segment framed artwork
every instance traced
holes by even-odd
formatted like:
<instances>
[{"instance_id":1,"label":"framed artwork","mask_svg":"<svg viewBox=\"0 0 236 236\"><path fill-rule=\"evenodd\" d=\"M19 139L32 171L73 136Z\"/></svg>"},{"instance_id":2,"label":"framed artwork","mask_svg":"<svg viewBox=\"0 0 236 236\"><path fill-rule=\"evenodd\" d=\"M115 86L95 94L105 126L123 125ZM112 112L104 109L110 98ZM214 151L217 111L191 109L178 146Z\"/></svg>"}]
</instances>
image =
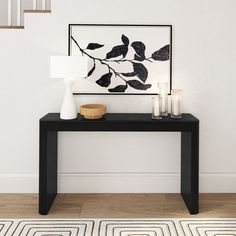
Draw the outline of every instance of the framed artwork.
<instances>
[{"instance_id":1,"label":"framed artwork","mask_svg":"<svg viewBox=\"0 0 236 236\"><path fill-rule=\"evenodd\" d=\"M152 95L157 94L157 82L169 82L169 93L172 86L172 25L115 25L81 24L69 24L69 50L68 54L72 56L81 55L89 58L89 66L88 73L85 79L77 81L73 89L74 94L107 94L111 95L116 94L123 95Z\"/></svg>"}]
</instances>

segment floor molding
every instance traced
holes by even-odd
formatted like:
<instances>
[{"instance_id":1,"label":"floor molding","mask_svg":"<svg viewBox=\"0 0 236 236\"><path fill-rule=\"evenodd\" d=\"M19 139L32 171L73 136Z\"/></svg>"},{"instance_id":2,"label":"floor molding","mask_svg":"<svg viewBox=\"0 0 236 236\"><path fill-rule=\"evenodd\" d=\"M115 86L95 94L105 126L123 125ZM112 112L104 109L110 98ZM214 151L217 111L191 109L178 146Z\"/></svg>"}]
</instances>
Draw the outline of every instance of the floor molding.
<instances>
[{"instance_id":1,"label":"floor molding","mask_svg":"<svg viewBox=\"0 0 236 236\"><path fill-rule=\"evenodd\" d=\"M178 173L59 173L59 182L58 186L59 192L68 193L135 193L179 193L180 179ZM0 193L38 193L38 174L0 174ZM229 193L236 192L236 173L204 173L200 175L200 192L205 193Z\"/></svg>"}]
</instances>

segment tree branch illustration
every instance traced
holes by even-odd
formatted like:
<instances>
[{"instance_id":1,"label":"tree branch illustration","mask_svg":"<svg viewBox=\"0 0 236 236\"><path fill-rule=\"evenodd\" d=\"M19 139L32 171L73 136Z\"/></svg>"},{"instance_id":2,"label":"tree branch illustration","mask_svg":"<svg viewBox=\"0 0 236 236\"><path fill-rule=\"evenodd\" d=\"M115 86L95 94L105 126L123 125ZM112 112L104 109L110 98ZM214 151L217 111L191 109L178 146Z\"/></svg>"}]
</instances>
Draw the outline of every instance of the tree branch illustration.
<instances>
[{"instance_id":1,"label":"tree branch illustration","mask_svg":"<svg viewBox=\"0 0 236 236\"><path fill-rule=\"evenodd\" d=\"M127 80L126 80L120 75L122 74L118 72L114 69L107 63L106 64L106 60L105 59L101 59L93 56L88 53L83 49L82 49L78 43L74 38L72 35L71 38L77 46L82 54L82 55L84 54L90 58L94 61L94 66L97 60L98 61L103 65L107 66L107 67L110 73L111 71L115 74L114 75L119 77L120 78L127 84Z\"/></svg>"},{"instance_id":2,"label":"tree branch illustration","mask_svg":"<svg viewBox=\"0 0 236 236\"><path fill-rule=\"evenodd\" d=\"M164 61L169 60L169 45L166 45L160 49L154 52L150 57L146 57L145 53L146 51L146 46L143 42L139 41L135 41L130 44L129 38L123 34L121 37L122 44L114 46L106 55L106 57L102 59L92 55L87 52L89 50L95 50L103 47L104 45L97 43L89 43L87 47L84 50L75 39L72 35L71 38L75 44L76 44L82 55L85 55L92 59L94 64L88 73L87 77L91 76L95 70L98 62L102 65L106 66L109 72L101 76L102 77L95 82L102 87L109 87L111 80L112 76L118 77L125 82L125 85L119 85L114 88L107 90L110 92L124 92L129 86L137 90L147 90L153 85L149 84L145 84L148 77L148 70L142 62L147 61L153 63L153 61ZM119 72L110 65L111 62L120 64L121 63L131 63L134 71L123 73L125 72ZM130 47L132 47L134 51L134 58L130 59L126 58ZM128 78L136 77L140 80L134 79L129 79ZM122 58L120 59L116 59L117 57Z\"/></svg>"}]
</instances>

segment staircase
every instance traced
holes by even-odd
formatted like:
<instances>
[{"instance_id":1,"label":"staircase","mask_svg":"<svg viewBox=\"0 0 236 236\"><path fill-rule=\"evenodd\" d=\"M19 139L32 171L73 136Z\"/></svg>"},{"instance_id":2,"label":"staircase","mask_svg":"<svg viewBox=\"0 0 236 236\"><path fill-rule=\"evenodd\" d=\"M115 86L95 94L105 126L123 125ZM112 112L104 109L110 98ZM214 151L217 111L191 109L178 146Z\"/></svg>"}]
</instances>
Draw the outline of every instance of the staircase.
<instances>
[{"instance_id":1,"label":"staircase","mask_svg":"<svg viewBox=\"0 0 236 236\"><path fill-rule=\"evenodd\" d=\"M24 14L31 13L51 13L51 0L0 0L0 29L24 29Z\"/></svg>"}]
</instances>

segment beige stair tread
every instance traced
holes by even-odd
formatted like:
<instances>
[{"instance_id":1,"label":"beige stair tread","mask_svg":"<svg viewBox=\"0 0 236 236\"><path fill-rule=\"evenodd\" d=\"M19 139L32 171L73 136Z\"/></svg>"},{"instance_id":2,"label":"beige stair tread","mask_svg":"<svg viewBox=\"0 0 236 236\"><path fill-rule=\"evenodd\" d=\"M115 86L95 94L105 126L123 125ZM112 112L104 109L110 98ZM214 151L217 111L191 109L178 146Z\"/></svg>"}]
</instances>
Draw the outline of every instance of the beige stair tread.
<instances>
[{"instance_id":1,"label":"beige stair tread","mask_svg":"<svg viewBox=\"0 0 236 236\"><path fill-rule=\"evenodd\" d=\"M24 29L24 26L0 26L0 29Z\"/></svg>"},{"instance_id":2,"label":"beige stair tread","mask_svg":"<svg viewBox=\"0 0 236 236\"><path fill-rule=\"evenodd\" d=\"M51 10L24 10L24 13L51 13ZM24 29L24 26L7 26L3 25L1 26L0 24L0 29Z\"/></svg>"},{"instance_id":3,"label":"beige stair tread","mask_svg":"<svg viewBox=\"0 0 236 236\"><path fill-rule=\"evenodd\" d=\"M51 10L24 10L24 13L51 13Z\"/></svg>"}]
</instances>

